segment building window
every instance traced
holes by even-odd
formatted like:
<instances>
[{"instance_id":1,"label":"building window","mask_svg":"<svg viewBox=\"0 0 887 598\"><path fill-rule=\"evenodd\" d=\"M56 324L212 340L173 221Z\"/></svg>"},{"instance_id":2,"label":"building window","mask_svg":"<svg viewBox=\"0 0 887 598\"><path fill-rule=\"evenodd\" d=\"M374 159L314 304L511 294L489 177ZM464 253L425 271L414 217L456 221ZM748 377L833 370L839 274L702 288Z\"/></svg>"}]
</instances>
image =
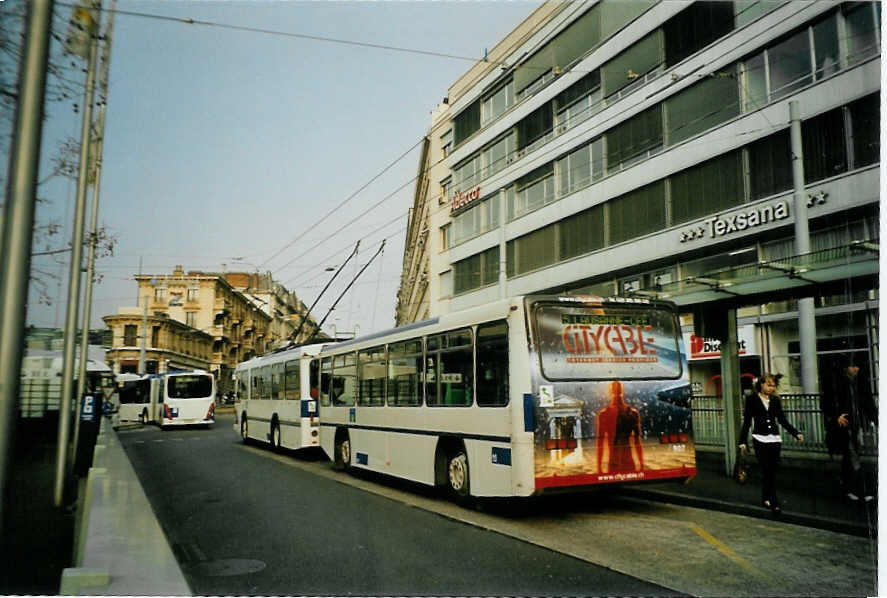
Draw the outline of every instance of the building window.
<instances>
[{"instance_id":1,"label":"building window","mask_svg":"<svg viewBox=\"0 0 887 598\"><path fill-rule=\"evenodd\" d=\"M159 287L155 287L154 292L155 301L162 301L166 298L166 294L167 290L166 287L162 287L158 286Z\"/></svg>"},{"instance_id":2,"label":"building window","mask_svg":"<svg viewBox=\"0 0 887 598\"><path fill-rule=\"evenodd\" d=\"M602 176L601 168L595 168L595 163L601 164L602 157L599 153L601 146L600 139L595 142L585 145L556 161L555 168L558 183L557 196L562 197L587 186L592 183L592 177L596 180Z\"/></svg>"},{"instance_id":3,"label":"building window","mask_svg":"<svg viewBox=\"0 0 887 598\"><path fill-rule=\"evenodd\" d=\"M198 293L199 289L196 287L192 287L187 289L187 301L194 302L198 301L198 297L199 297Z\"/></svg>"},{"instance_id":4,"label":"building window","mask_svg":"<svg viewBox=\"0 0 887 598\"><path fill-rule=\"evenodd\" d=\"M160 336L161 326L152 326L152 335L151 345L154 349L160 347Z\"/></svg>"},{"instance_id":5,"label":"building window","mask_svg":"<svg viewBox=\"0 0 887 598\"><path fill-rule=\"evenodd\" d=\"M482 151L482 163L483 172L482 177L485 178L497 173L504 169L506 165L513 161L514 143L513 135L509 133Z\"/></svg>"},{"instance_id":6,"label":"building window","mask_svg":"<svg viewBox=\"0 0 887 598\"><path fill-rule=\"evenodd\" d=\"M124 338L123 345L129 347L137 345L138 327L137 325L126 324L124 327Z\"/></svg>"},{"instance_id":7,"label":"building window","mask_svg":"<svg viewBox=\"0 0 887 598\"><path fill-rule=\"evenodd\" d=\"M447 270L439 275L440 285L440 297L449 297L453 295L453 270Z\"/></svg>"},{"instance_id":8,"label":"building window","mask_svg":"<svg viewBox=\"0 0 887 598\"><path fill-rule=\"evenodd\" d=\"M880 146L880 101L879 94L875 93L849 104L849 111L851 122L853 161L853 168L858 168L879 162Z\"/></svg>"},{"instance_id":9,"label":"building window","mask_svg":"<svg viewBox=\"0 0 887 598\"><path fill-rule=\"evenodd\" d=\"M480 100L474 102L454 118L454 143L456 148L481 128L480 118Z\"/></svg>"},{"instance_id":10,"label":"building window","mask_svg":"<svg viewBox=\"0 0 887 598\"><path fill-rule=\"evenodd\" d=\"M608 202L609 212L610 235L609 244L617 244L646 234L664 229L666 224L665 199L665 188L664 181L659 181L624 195Z\"/></svg>"},{"instance_id":11,"label":"building window","mask_svg":"<svg viewBox=\"0 0 887 598\"><path fill-rule=\"evenodd\" d=\"M186 312L186 323L189 327L196 328L197 326L196 320L197 318L197 312Z\"/></svg>"},{"instance_id":12,"label":"building window","mask_svg":"<svg viewBox=\"0 0 887 598\"><path fill-rule=\"evenodd\" d=\"M581 122L585 121L600 109L602 98L600 80L600 69L595 69L555 97L556 123L558 134L562 133Z\"/></svg>"},{"instance_id":13,"label":"building window","mask_svg":"<svg viewBox=\"0 0 887 598\"><path fill-rule=\"evenodd\" d=\"M750 191L751 201L793 189L790 144L790 134L788 130L784 130L757 141L748 146Z\"/></svg>"},{"instance_id":14,"label":"building window","mask_svg":"<svg viewBox=\"0 0 887 598\"><path fill-rule=\"evenodd\" d=\"M871 56L877 55L880 51L879 33L881 29L881 7L880 2L857 3L849 2L841 6L844 12L846 28L846 38L848 42L848 64L851 65Z\"/></svg>"},{"instance_id":15,"label":"building window","mask_svg":"<svg viewBox=\"0 0 887 598\"><path fill-rule=\"evenodd\" d=\"M802 128L805 184L828 178L847 171L848 165L844 121L844 108L838 108L802 122Z\"/></svg>"},{"instance_id":16,"label":"building window","mask_svg":"<svg viewBox=\"0 0 887 598\"><path fill-rule=\"evenodd\" d=\"M515 276L554 264L557 260L556 251L557 247L555 226L550 225L508 242L507 247L507 273L509 277Z\"/></svg>"},{"instance_id":17,"label":"building window","mask_svg":"<svg viewBox=\"0 0 887 598\"><path fill-rule=\"evenodd\" d=\"M697 52L716 40L730 33L734 26L734 7L732 2L716 1L703 1L694 3L663 25L666 65L670 67Z\"/></svg>"},{"instance_id":18,"label":"building window","mask_svg":"<svg viewBox=\"0 0 887 598\"><path fill-rule=\"evenodd\" d=\"M554 163L550 163L538 168L517 180L515 185L509 188L507 195L509 220L513 219L543 206L555 199Z\"/></svg>"},{"instance_id":19,"label":"building window","mask_svg":"<svg viewBox=\"0 0 887 598\"><path fill-rule=\"evenodd\" d=\"M740 111L739 95L734 66L728 66L697 84L676 94L665 101L665 109L667 121L667 145L673 145L685 140L739 115Z\"/></svg>"},{"instance_id":20,"label":"building window","mask_svg":"<svg viewBox=\"0 0 887 598\"><path fill-rule=\"evenodd\" d=\"M744 193L742 159L742 151L733 151L678 173L670 178L672 209L672 224L678 224L739 205L744 202Z\"/></svg>"},{"instance_id":21,"label":"building window","mask_svg":"<svg viewBox=\"0 0 887 598\"><path fill-rule=\"evenodd\" d=\"M647 74L660 68L664 62L662 35L661 30L657 30L635 43L619 55L605 64L601 68L601 81L604 97L606 98L636 83L640 84L644 81Z\"/></svg>"},{"instance_id":22,"label":"building window","mask_svg":"<svg viewBox=\"0 0 887 598\"><path fill-rule=\"evenodd\" d=\"M441 193L439 201L439 205L444 205L449 202L451 194L451 179L452 178L448 177L440 183Z\"/></svg>"},{"instance_id":23,"label":"building window","mask_svg":"<svg viewBox=\"0 0 887 598\"><path fill-rule=\"evenodd\" d=\"M662 111L660 106L655 106L617 125L605 133L607 151L606 172L615 172L647 157L661 149L663 141Z\"/></svg>"},{"instance_id":24,"label":"building window","mask_svg":"<svg viewBox=\"0 0 887 598\"><path fill-rule=\"evenodd\" d=\"M481 158L480 154L476 154L458 166L453 171L453 183L452 187L455 192L463 191L474 186L479 182L481 175Z\"/></svg>"},{"instance_id":25,"label":"building window","mask_svg":"<svg viewBox=\"0 0 887 598\"><path fill-rule=\"evenodd\" d=\"M485 126L496 119L504 113L508 108L514 104L514 87L513 80L511 80L483 100L481 108L481 126Z\"/></svg>"},{"instance_id":26,"label":"building window","mask_svg":"<svg viewBox=\"0 0 887 598\"><path fill-rule=\"evenodd\" d=\"M566 218L559 223L559 261L585 254L604 247L604 210L601 204Z\"/></svg>"},{"instance_id":27,"label":"building window","mask_svg":"<svg viewBox=\"0 0 887 598\"><path fill-rule=\"evenodd\" d=\"M518 150L522 150L533 144L541 143L548 139L553 130L553 102L548 102L520 121L517 125L517 146Z\"/></svg>"},{"instance_id":28,"label":"building window","mask_svg":"<svg viewBox=\"0 0 887 598\"><path fill-rule=\"evenodd\" d=\"M441 148L443 157L447 157L452 150L453 144L453 132L451 128L444 133L440 137Z\"/></svg>"},{"instance_id":29,"label":"building window","mask_svg":"<svg viewBox=\"0 0 887 598\"><path fill-rule=\"evenodd\" d=\"M451 223L448 223L440 227L440 238L441 246L444 250L448 249L454 245L453 240L453 228Z\"/></svg>"},{"instance_id":30,"label":"building window","mask_svg":"<svg viewBox=\"0 0 887 598\"><path fill-rule=\"evenodd\" d=\"M495 246L483 252L460 261L453 264L454 293L457 294L498 282L499 256L499 247Z\"/></svg>"}]
</instances>

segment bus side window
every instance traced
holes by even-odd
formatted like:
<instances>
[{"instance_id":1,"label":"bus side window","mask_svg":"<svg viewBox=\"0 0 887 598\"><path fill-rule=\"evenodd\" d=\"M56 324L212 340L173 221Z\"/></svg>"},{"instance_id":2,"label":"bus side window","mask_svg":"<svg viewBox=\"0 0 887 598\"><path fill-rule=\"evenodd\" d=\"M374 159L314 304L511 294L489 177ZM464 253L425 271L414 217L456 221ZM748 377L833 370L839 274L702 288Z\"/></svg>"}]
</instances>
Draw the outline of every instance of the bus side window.
<instances>
[{"instance_id":1,"label":"bus side window","mask_svg":"<svg viewBox=\"0 0 887 598\"><path fill-rule=\"evenodd\" d=\"M322 406L329 406L331 402L332 365L332 361L331 358L324 358L321 360L320 373L320 398Z\"/></svg>"},{"instance_id":2,"label":"bus side window","mask_svg":"<svg viewBox=\"0 0 887 598\"><path fill-rule=\"evenodd\" d=\"M506 321L500 321L479 325L477 331L477 405L482 406L504 406L508 404L508 333Z\"/></svg>"},{"instance_id":3,"label":"bus side window","mask_svg":"<svg viewBox=\"0 0 887 598\"><path fill-rule=\"evenodd\" d=\"M284 383L283 398L289 400L297 400L301 398L300 389L300 360L296 359L285 362L285 372L283 378Z\"/></svg>"},{"instance_id":4,"label":"bus side window","mask_svg":"<svg viewBox=\"0 0 887 598\"><path fill-rule=\"evenodd\" d=\"M316 400L320 398L319 393L319 380L320 376L319 369L319 361L316 359L311 359L309 365L309 386L310 390L309 393L309 397Z\"/></svg>"},{"instance_id":5,"label":"bus side window","mask_svg":"<svg viewBox=\"0 0 887 598\"><path fill-rule=\"evenodd\" d=\"M471 329L462 329L433 337L429 337L428 368L433 366L432 358L436 360L439 392L433 397L429 395L427 399L429 405L448 406L468 406L472 404L473 376L474 365ZM440 348L432 351L432 347Z\"/></svg>"}]
</instances>

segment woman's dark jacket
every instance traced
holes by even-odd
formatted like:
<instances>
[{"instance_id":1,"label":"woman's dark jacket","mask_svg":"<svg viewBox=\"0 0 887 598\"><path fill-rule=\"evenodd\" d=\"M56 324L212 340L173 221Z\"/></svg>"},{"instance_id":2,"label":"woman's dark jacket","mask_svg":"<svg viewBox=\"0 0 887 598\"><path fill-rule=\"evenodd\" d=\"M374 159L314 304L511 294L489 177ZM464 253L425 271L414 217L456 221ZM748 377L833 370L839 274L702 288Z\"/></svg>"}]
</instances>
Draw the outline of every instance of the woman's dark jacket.
<instances>
[{"instance_id":1,"label":"woman's dark jacket","mask_svg":"<svg viewBox=\"0 0 887 598\"><path fill-rule=\"evenodd\" d=\"M777 422L783 426L793 437L797 438L799 434L798 430L787 421L782 406L780 398L776 396L770 397L769 408L765 410L763 403L758 394L755 393L746 397L743 418L743 423L739 438L739 444L747 444L749 429L753 421L752 433L760 435L779 434Z\"/></svg>"}]
</instances>

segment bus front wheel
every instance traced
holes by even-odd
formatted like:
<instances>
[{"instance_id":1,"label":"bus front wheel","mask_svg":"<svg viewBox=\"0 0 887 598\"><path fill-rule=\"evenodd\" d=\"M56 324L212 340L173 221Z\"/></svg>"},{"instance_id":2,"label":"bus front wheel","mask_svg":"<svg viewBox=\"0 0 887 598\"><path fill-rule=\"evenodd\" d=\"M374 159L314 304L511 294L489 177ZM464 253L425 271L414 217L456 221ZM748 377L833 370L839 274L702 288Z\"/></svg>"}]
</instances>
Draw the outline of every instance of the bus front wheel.
<instances>
[{"instance_id":1,"label":"bus front wheel","mask_svg":"<svg viewBox=\"0 0 887 598\"><path fill-rule=\"evenodd\" d=\"M351 453L350 440L347 432L340 432L336 437L334 453L334 469L338 471L343 471L347 469L350 464L351 458Z\"/></svg>"},{"instance_id":2,"label":"bus front wheel","mask_svg":"<svg viewBox=\"0 0 887 598\"><path fill-rule=\"evenodd\" d=\"M449 459L447 468L449 487L451 491L457 499L464 499L468 497L470 493L469 480L469 465L467 455L464 449L461 448L452 453Z\"/></svg>"}]
</instances>

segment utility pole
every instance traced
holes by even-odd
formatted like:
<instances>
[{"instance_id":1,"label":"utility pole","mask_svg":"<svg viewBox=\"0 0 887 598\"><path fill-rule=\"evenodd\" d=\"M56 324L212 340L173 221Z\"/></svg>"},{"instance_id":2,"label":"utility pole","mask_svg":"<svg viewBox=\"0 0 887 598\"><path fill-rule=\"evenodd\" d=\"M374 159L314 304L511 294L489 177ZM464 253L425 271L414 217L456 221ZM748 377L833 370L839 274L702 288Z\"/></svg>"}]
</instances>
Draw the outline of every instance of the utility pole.
<instances>
[{"instance_id":1,"label":"utility pole","mask_svg":"<svg viewBox=\"0 0 887 598\"><path fill-rule=\"evenodd\" d=\"M98 213L105 119L108 91L109 62L114 13L117 0L112 0L111 8L106 22L102 55L101 71L99 75L99 112L93 132L95 144L92 159L93 167L93 199L91 213L89 245L85 288L83 323L83 333L81 337L81 347L79 367L77 398L85 395L88 354L88 334L91 317L91 309L96 248L98 236ZM72 447L77 447L79 440L81 409L81 401L77 400Z\"/></svg>"},{"instance_id":2,"label":"utility pole","mask_svg":"<svg viewBox=\"0 0 887 598\"><path fill-rule=\"evenodd\" d=\"M101 5L100 1L95 1L92 11L79 7L74 9L74 18L80 21L74 24L88 36L86 89L84 93L81 138L80 159L69 277L62 371L62 393L60 405L54 503L58 507L62 507L71 414L71 401L74 390L73 379L75 343L79 311L81 267L89 157L90 130L92 123L92 109L95 81L95 66L97 50L97 26Z\"/></svg>"},{"instance_id":3,"label":"utility pole","mask_svg":"<svg viewBox=\"0 0 887 598\"><path fill-rule=\"evenodd\" d=\"M0 242L0 336L0 537L3 537L3 514L7 513L7 485L11 462L23 351L27 301L42 129L48 52L54 0L32 0L28 5L26 28L18 84L19 96L16 109L6 191L6 203Z\"/></svg>"},{"instance_id":4,"label":"utility pole","mask_svg":"<svg viewBox=\"0 0 887 598\"><path fill-rule=\"evenodd\" d=\"M810 242L803 160L804 160L799 106L797 100L789 102L792 170L794 191L793 196L794 210L795 254L799 256L810 252ZM815 309L814 298L809 296L798 299L799 321L798 323L802 389L804 393L817 393L819 389L818 380Z\"/></svg>"}]
</instances>

